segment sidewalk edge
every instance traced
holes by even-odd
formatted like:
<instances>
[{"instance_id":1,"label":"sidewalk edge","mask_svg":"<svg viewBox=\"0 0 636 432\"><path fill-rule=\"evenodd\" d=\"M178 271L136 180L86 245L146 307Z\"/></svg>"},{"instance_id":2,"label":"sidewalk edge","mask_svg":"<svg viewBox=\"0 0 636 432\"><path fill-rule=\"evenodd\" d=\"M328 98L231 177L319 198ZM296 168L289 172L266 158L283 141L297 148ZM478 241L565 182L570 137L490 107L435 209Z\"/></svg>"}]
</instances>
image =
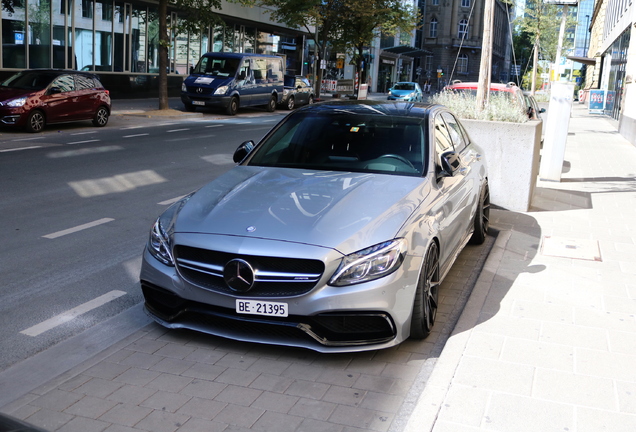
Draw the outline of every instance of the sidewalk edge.
<instances>
[{"instance_id":1,"label":"sidewalk edge","mask_svg":"<svg viewBox=\"0 0 636 432\"><path fill-rule=\"evenodd\" d=\"M482 307L488 294L495 275L499 267L512 232L508 230L498 232L497 238L465 307L454 329L436 363L424 390L420 396L415 407L403 432L413 432L432 431L435 425L439 411L451 385L452 379L462 357L473 328L478 322Z\"/></svg>"}]
</instances>

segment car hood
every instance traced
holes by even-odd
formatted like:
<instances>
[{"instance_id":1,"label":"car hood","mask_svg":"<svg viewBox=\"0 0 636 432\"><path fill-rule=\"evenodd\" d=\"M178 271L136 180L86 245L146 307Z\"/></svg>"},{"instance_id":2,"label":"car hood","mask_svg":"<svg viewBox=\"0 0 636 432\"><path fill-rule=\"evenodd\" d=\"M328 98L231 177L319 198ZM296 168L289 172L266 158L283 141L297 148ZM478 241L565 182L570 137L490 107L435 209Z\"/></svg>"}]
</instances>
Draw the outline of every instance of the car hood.
<instances>
[{"instance_id":1,"label":"car hood","mask_svg":"<svg viewBox=\"0 0 636 432\"><path fill-rule=\"evenodd\" d=\"M258 238L308 244L336 249L346 254L396 237L407 219L421 203L431 189L427 178L363 173L312 171L284 168L271 168L240 166L231 170L195 193L182 208L174 226L175 232L202 233Z\"/></svg>"},{"instance_id":2,"label":"car hood","mask_svg":"<svg viewBox=\"0 0 636 432\"><path fill-rule=\"evenodd\" d=\"M29 96L38 92L36 91L26 89L16 88L4 87L0 87L0 102L11 100L20 97L25 96Z\"/></svg>"},{"instance_id":3,"label":"car hood","mask_svg":"<svg viewBox=\"0 0 636 432\"><path fill-rule=\"evenodd\" d=\"M391 90L391 94L395 96L406 96L416 92L416 90L414 89L412 90Z\"/></svg>"},{"instance_id":4,"label":"car hood","mask_svg":"<svg viewBox=\"0 0 636 432\"><path fill-rule=\"evenodd\" d=\"M185 84L189 86L193 86L215 88L215 89L221 86L230 84L235 77L222 77L203 75L190 75L185 79Z\"/></svg>"}]
</instances>

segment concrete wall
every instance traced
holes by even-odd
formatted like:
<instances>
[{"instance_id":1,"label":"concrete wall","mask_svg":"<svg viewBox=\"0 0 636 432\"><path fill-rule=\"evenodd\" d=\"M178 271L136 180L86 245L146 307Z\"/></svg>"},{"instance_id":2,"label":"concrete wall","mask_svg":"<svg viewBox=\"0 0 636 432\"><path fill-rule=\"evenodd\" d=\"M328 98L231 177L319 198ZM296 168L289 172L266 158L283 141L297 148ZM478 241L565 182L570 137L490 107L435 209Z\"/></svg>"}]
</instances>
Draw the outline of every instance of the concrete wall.
<instances>
[{"instance_id":1,"label":"concrete wall","mask_svg":"<svg viewBox=\"0 0 636 432\"><path fill-rule=\"evenodd\" d=\"M526 123L483 121L462 119L462 123L468 132L472 140L484 150L488 168L488 174L491 197L491 203L508 210L524 212L529 211L539 170L542 125L542 121L530 121Z\"/></svg>"}]
</instances>

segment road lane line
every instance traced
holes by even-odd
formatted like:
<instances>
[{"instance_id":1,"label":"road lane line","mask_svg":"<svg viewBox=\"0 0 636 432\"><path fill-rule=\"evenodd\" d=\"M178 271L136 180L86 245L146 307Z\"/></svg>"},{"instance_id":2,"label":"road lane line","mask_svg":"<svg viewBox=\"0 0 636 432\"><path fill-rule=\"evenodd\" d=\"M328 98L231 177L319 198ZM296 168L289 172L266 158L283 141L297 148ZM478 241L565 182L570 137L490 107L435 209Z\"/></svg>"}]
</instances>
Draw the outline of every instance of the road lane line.
<instances>
[{"instance_id":1,"label":"road lane line","mask_svg":"<svg viewBox=\"0 0 636 432\"><path fill-rule=\"evenodd\" d=\"M83 141L71 142L67 143L67 145L72 145L88 143L94 142L98 142L101 140L95 139L93 140L87 140Z\"/></svg>"},{"instance_id":2,"label":"road lane line","mask_svg":"<svg viewBox=\"0 0 636 432\"><path fill-rule=\"evenodd\" d=\"M168 133L176 132L187 131L191 129L188 128L185 128L181 129L177 129L165 131Z\"/></svg>"},{"instance_id":3,"label":"road lane line","mask_svg":"<svg viewBox=\"0 0 636 432\"><path fill-rule=\"evenodd\" d=\"M122 137L124 138L130 138L143 136L147 136L150 134L148 133L143 133L141 134L128 135Z\"/></svg>"},{"instance_id":4,"label":"road lane line","mask_svg":"<svg viewBox=\"0 0 636 432\"><path fill-rule=\"evenodd\" d=\"M28 146L30 147L25 147L9 149L4 149L0 150L0 152L10 152L24 150L39 148L43 147L41 146Z\"/></svg>"},{"instance_id":5,"label":"road lane line","mask_svg":"<svg viewBox=\"0 0 636 432\"><path fill-rule=\"evenodd\" d=\"M205 128L209 128L220 127L224 126L221 124L214 124L216 125L211 125L205 126Z\"/></svg>"},{"instance_id":6,"label":"road lane line","mask_svg":"<svg viewBox=\"0 0 636 432\"><path fill-rule=\"evenodd\" d=\"M88 223L71 228L53 233L49 234L43 236L44 238L53 239L69 234L73 233L90 228L103 224L113 221L115 219L109 218L103 218L98 220Z\"/></svg>"},{"instance_id":7,"label":"road lane line","mask_svg":"<svg viewBox=\"0 0 636 432\"><path fill-rule=\"evenodd\" d=\"M46 137L44 136L39 136L41 137L36 137L22 138L11 140L14 142L26 141L30 141L43 139Z\"/></svg>"},{"instance_id":8,"label":"road lane line","mask_svg":"<svg viewBox=\"0 0 636 432\"><path fill-rule=\"evenodd\" d=\"M126 292L117 290L113 290L103 295L85 303L47 320L22 331L20 333L29 336L35 337L60 325L72 320L78 316L97 308L126 294Z\"/></svg>"}]
</instances>

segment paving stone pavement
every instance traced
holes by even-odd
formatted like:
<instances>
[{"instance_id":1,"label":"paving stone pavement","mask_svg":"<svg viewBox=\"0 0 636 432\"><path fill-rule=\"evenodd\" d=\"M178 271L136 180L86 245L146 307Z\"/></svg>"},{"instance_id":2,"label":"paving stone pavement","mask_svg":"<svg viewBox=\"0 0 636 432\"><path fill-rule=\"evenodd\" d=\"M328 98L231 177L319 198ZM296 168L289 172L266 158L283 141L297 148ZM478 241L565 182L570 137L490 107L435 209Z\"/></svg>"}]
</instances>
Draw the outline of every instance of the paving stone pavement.
<instances>
[{"instance_id":1,"label":"paving stone pavement","mask_svg":"<svg viewBox=\"0 0 636 432\"><path fill-rule=\"evenodd\" d=\"M439 311L434 332L425 341L408 341L392 349L350 354L320 354L308 350L230 341L185 330L169 330L152 323L78 366L1 408L1 411L51 431L76 432L103 431L109 432L148 431L156 432L227 431L389 431L392 424L404 424L414 405L407 400L415 401L428 374L461 312L494 240L491 236L484 246L467 246L442 285Z\"/></svg>"},{"instance_id":2,"label":"paving stone pavement","mask_svg":"<svg viewBox=\"0 0 636 432\"><path fill-rule=\"evenodd\" d=\"M636 148L618 134L608 118L588 114L585 106L575 104L570 122L561 182L538 181L530 212L495 211L491 220L500 233L455 330L446 345L404 431L465 432L471 431L558 432L636 431Z\"/></svg>"}]
</instances>

